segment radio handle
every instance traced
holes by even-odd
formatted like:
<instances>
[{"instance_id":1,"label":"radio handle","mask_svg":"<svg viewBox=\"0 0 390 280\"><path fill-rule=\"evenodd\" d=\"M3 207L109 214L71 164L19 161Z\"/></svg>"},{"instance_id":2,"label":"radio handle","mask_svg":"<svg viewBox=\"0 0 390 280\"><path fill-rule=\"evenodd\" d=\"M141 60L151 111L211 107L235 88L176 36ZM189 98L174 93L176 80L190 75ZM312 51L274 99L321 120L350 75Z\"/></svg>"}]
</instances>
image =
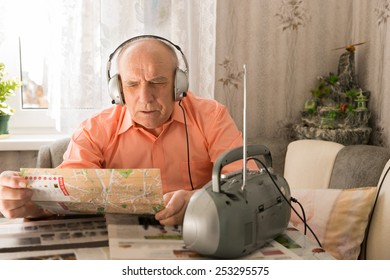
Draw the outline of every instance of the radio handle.
<instances>
[{"instance_id":1,"label":"radio handle","mask_svg":"<svg viewBox=\"0 0 390 280\"><path fill-rule=\"evenodd\" d=\"M223 167L235 161L243 159L243 146L242 146L226 151L219 156L214 164L212 175L212 188L213 192L221 192L221 181L220 179L221 175L221 171ZM268 148L263 145L248 145L246 151L247 157L252 157L257 155L261 155L265 157L267 167L272 167L272 159L271 154Z\"/></svg>"}]
</instances>

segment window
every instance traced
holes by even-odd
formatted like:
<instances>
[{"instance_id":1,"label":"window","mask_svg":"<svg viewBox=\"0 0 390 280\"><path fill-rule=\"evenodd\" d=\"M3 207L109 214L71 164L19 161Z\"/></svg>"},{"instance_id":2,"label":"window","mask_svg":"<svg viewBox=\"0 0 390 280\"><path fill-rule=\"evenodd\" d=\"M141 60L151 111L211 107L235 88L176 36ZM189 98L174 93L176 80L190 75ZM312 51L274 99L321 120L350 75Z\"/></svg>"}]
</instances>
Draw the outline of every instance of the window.
<instances>
[{"instance_id":1,"label":"window","mask_svg":"<svg viewBox=\"0 0 390 280\"><path fill-rule=\"evenodd\" d=\"M45 40L40 35L40 38L36 38L28 36L19 37L20 68L22 84L21 91L21 105L22 109L48 109L48 104L47 89L44 85L44 54Z\"/></svg>"},{"instance_id":2,"label":"window","mask_svg":"<svg viewBox=\"0 0 390 280\"><path fill-rule=\"evenodd\" d=\"M10 105L16 110L10 121L10 133L40 133L55 132L55 121L48 116L48 104L47 91L44 85L44 56L46 41L48 37L45 31L47 24L47 11L45 7L46 0L33 1L19 0L15 1L9 0L3 1L0 5L0 15L1 19L0 24L0 48L1 52L0 56L0 60L5 63L7 71L11 77L16 77L22 81L22 88L15 92L15 96L10 101Z\"/></svg>"}]
</instances>

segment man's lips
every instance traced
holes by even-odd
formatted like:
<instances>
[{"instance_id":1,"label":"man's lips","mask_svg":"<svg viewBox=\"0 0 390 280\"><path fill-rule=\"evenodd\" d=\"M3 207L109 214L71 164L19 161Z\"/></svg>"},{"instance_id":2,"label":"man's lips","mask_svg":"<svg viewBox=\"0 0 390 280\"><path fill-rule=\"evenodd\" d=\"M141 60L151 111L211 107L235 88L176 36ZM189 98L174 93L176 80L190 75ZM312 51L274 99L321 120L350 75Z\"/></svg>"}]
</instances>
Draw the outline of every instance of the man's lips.
<instances>
[{"instance_id":1,"label":"man's lips","mask_svg":"<svg viewBox=\"0 0 390 280\"><path fill-rule=\"evenodd\" d=\"M151 114L159 112L156 110L152 110L150 111L139 111L140 113L145 114Z\"/></svg>"}]
</instances>

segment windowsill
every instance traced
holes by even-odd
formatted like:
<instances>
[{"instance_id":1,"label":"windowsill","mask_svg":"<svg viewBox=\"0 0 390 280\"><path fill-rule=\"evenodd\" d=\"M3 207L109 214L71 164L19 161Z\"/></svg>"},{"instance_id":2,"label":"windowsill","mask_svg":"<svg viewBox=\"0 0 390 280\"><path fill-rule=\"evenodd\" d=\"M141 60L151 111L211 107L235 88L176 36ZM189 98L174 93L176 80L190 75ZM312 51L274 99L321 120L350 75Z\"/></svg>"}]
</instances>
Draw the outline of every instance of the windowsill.
<instances>
[{"instance_id":1,"label":"windowsill","mask_svg":"<svg viewBox=\"0 0 390 280\"><path fill-rule=\"evenodd\" d=\"M0 151L31 151L38 150L42 145L49 144L58 139L69 137L69 135L63 134L9 134L7 135L0 135Z\"/></svg>"}]
</instances>

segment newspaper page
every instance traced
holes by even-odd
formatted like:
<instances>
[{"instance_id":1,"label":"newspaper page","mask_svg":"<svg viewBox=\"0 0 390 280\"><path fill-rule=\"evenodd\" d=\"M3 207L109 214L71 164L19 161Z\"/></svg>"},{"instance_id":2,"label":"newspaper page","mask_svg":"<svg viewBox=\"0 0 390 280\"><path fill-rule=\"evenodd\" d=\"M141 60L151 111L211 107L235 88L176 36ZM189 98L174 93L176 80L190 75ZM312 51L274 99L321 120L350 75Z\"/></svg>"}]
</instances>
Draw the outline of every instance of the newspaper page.
<instances>
[{"instance_id":1,"label":"newspaper page","mask_svg":"<svg viewBox=\"0 0 390 280\"><path fill-rule=\"evenodd\" d=\"M291 251L298 255L303 259L308 260L335 260L335 258L307 236L291 225L289 225L284 234L280 235L276 240L285 247Z\"/></svg>"},{"instance_id":2,"label":"newspaper page","mask_svg":"<svg viewBox=\"0 0 390 280\"><path fill-rule=\"evenodd\" d=\"M51 219L32 221L21 219L0 219L0 259L102 259L108 259L108 235L105 218L102 216L89 215L84 217L78 216L79 218L70 217L59 219Z\"/></svg>"},{"instance_id":3,"label":"newspaper page","mask_svg":"<svg viewBox=\"0 0 390 280\"><path fill-rule=\"evenodd\" d=\"M159 169L56 169L22 168L21 173L27 180L27 187L33 190L32 200L39 206L54 213L59 214L91 213L92 214L115 213L152 214L156 213L164 207L160 171Z\"/></svg>"},{"instance_id":4,"label":"newspaper page","mask_svg":"<svg viewBox=\"0 0 390 280\"><path fill-rule=\"evenodd\" d=\"M107 214L106 217L109 240L109 253L111 259L120 259L124 260L133 259L162 259L166 260L177 259L211 259L207 256L203 256L192 250L186 247L182 237L182 226L170 227L162 226L150 216L121 215L115 214ZM300 259L299 256L276 241L273 240L253 253L243 257L240 259L267 259L271 260L282 259Z\"/></svg>"},{"instance_id":5,"label":"newspaper page","mask_svg":"<svg viewBox=\"0 0 390 280\"><path fill-rule=\"evenodd\" d=\"M191 252L185 248L182 238L182 231L180 226L175 226L169 227L160 225L152 215L137 216L133 215L107 214L106 217L109 240L109 250L111 259L167 259L186 258L186 254L192 254L195 252Z\"/></svg>"},{"instance_id":6,"label":"newspaper page","mask_svg":"<svg viewBox=\"0 0 390 280\"><path fill-rule=\"evenodd\" d=\"M108 247L98 247L96 248L82 248L54 250L30 251L26 251L0 254L0 260L108 260L109 258L108 251Z\"/></svg>"}]
</instances>

